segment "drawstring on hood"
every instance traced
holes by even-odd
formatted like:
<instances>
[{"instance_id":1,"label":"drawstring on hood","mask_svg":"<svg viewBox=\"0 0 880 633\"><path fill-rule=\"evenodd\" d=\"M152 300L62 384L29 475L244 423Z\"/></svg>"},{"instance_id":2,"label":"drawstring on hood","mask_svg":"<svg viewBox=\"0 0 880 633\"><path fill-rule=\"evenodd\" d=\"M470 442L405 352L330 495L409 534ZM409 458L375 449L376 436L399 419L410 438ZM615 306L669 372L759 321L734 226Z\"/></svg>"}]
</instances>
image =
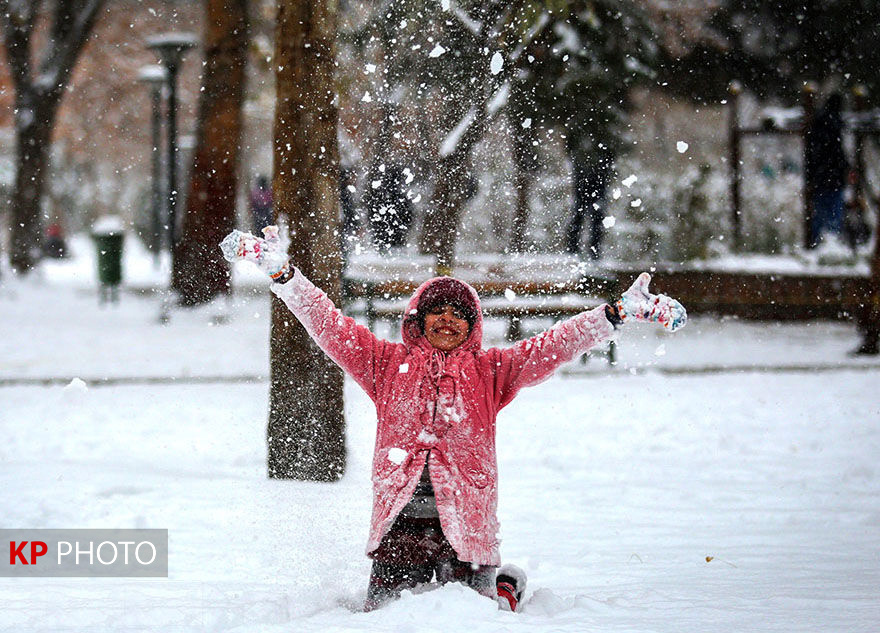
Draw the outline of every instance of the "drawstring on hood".
<instances>
[{"instance_id":1,"label":"drawstring on hood","mask_svg":"<svg viewBox=\"0 0 880 633\"><path fill-rule=\"evenodd\" d=\"M428 367L429 373L436 383L442 374L444 369L446 358L446 353L438 349L434 349L431 353L430 359Z\"/></svg>"}]
</instances>

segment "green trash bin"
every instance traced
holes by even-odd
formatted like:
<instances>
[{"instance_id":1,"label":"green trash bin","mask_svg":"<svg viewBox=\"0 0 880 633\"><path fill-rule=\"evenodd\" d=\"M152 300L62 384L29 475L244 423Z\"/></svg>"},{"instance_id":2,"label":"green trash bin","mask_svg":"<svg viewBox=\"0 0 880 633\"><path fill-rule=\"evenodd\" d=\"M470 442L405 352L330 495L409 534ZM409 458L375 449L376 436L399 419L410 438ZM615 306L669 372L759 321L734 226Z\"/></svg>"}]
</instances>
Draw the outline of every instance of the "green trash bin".
<instances>
[{"instance_id":1,"label":"green trash bin","mask_svg":"<svg viewBox=\"0 0 880 633\"><path fill-rule=\"evenodd\" d=\"M124 239L124 233L120 230L103 232L93 232L92 237L96 247L97 255L97 263L99 286L99 297L101 304L108 300L118 302L118 288L122 278L122 255Z\"/></svg>"}]
</instances>

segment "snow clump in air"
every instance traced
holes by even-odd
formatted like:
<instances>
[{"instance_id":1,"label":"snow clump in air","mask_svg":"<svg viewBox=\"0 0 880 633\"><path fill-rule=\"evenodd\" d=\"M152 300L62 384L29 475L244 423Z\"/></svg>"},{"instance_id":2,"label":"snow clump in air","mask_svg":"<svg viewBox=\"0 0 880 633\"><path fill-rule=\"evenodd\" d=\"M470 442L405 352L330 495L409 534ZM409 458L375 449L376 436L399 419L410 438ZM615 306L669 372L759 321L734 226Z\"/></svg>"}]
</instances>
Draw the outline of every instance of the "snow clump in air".
<instances>
[{"instance_id":1,"label":"snow clump in air","mask_svg":"<svg viewBox=\"0 0 880 633\"><path fill-rule=\"evenodd\" d=\"M399 367L399 373L403 374L408 373L409 369L409 367L408 363L402 363Z\"/></svg>"},{"instance_id":2,"label":"snow clump in air","mask_svg":"<svg viewBox=\"0 0 880 633\"><path fill-rule=\"evenodd\" d=\"M678 141L676 145L676 146L678 152L683 154L687 151L689 147L688 143L682 141Z\"/></svg>"},{"instance_id":3,"label":"snow clump in air","mask_svg":"<svg viewBox=\"0 0 880 633\"><path fill-rule=\"evenodd\" d=\"M429 54L429 57L436 58L444 54L447 51L438 43L431 51Z\"/></svg>"},{"instance_id":4,"label":"snow clump in air","mask_svg":"<svg viewBox=\"0 0 880 633\"><path fill-rule=\"evenodd\" d=\"M512 301L514 301L516 297L516 294L512 289L508 288L504 290L504 294L507 300Z\"/></svg>"},{"instance_id":5,"label":"snow clump in air","mask_svg":"<svg viewBox=\"0 0 880 633\"><path fill-rule=\"evenodd\" d=\"M495 52L492 57L490 64L490 71L492 75L496 75L500 73L503 67L504 61L502 56L499 52Z\"/></svg>"},{"instance_id":6,"label":"snow clump in air","mask_svg":"<svg viewBox=\"0 0 880 633\"><path fill-rule=\"evenodd\" d=\"M637 180L638 179L636 175L631 175L624 180L623 179L622 184L628 188L632 187L632 186Z\"/></svg>"},{"instance_id":7,"label":"snow clump in air","mask_svg":"<svg viewBox=\"0 0 880 633\"><path fill-rule=\"evenodd\" d=\"M602 223L604 228L608 229L612 228L615 224L616 220L614 216L607 216L603 218Z\"/></svg>"},{"instance_id":8,"label":"snow clump in air","mask_svg":"<svg viewBox=\"0 0 880 633\"><path fill-rule=\"evenodd\" d=\"M397 465L401 465L405 459L407 455L406 451L400 448L396 447L389 449L387 457L389 461L393 462Z\"/></svg>"}]
</instances>

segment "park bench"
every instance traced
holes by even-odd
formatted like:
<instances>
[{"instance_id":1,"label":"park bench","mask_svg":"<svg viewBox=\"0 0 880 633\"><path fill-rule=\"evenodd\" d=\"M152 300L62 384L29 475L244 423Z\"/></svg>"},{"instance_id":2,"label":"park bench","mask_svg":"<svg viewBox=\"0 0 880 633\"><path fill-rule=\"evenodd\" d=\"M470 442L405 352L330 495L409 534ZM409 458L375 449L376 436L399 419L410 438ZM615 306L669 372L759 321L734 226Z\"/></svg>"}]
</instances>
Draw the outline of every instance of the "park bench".
<instances>
[{"instance_id":1,"label":"park bench","mask_svg":"<svg viewBox=\"0 0 880 633\"><path fill-rule=\"evenodd\" d=\"M576 314L618 295L617 277L610 273L591 273L574 280L546 281L530 280L466 279L480 295L484 319L502 318L507 320L507 340L514 341L522 339L522 323L525 319L547 317L559 320ZM371 331L379 321L399 322L403 315L406 302L421 282L397 279L382 280L346 277L343 282L343 304L347 315L364 317ZM612 341L604 353L612 365L616 360L615 345Z\"/></svg>"}]
</instances>

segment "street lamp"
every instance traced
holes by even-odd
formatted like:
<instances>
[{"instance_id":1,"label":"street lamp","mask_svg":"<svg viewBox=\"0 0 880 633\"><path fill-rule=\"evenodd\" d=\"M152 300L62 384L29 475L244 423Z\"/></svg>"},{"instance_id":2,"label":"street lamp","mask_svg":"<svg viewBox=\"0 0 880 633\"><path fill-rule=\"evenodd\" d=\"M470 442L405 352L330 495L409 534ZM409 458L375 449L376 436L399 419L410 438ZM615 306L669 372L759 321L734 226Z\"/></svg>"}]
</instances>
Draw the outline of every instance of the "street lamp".
<instances>
[{"instance_id":1,"label":"street lamp","mask_svg":"<svg viewBox=\"0 0 880 633\"><path fill-rule=\"evenodd\" d=\"M190 33L166 33L148 38L146 44L157 56L167 72L169 91L167 114L168 176L168 201L169 247L173 258L174 248L176 244L176 207L178 196L177 178L178 166L177 129L177 75L185 52L198 44L197 35Z\"/></svg>"},{"instance_id":2,"label":"street lamp","mask_svg":"<svg viewBox=\"0 0 880 633\"><path fill-rule=\"evenodd\" d=\"M162 196L161 181L162 177L161 168L162 163L160 151L161 133L161 106L162 88L166 84L168 75L164 67L156 65L149 65L141 68L138 79L150 88L152 105L151 124L151 150L152 172L151 195L151 221L152 235L155 247L154 256L154 264L158 267L163 244L163 233L161 229L161 218Z\"/></svg>"}]
</instances>

